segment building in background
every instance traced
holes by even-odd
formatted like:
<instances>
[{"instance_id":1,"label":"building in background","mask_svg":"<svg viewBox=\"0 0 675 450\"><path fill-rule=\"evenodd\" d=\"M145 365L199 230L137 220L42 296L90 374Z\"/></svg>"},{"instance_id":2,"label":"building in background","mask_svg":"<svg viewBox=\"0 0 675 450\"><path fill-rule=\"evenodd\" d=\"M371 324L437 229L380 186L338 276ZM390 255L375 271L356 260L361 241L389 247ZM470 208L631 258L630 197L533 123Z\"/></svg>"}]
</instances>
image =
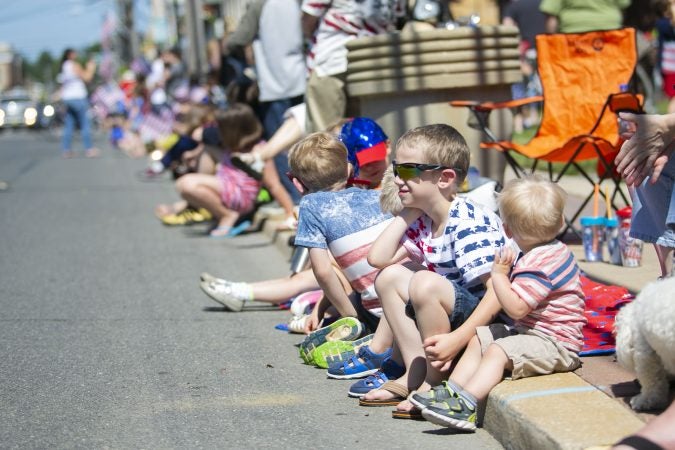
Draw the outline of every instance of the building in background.
<instances>
[{"instance_id":1,"label":"building in background","mask_svg":"<svg viewBox=\"0 0 675 450\"><path fill-rule=\"evenodd\" d=\"M0 91L4 91L14 86L23 84L22 73L22 59L20 55L15 52L11 46L7 43L0 42Z\"/></svg>"}]
</instances>

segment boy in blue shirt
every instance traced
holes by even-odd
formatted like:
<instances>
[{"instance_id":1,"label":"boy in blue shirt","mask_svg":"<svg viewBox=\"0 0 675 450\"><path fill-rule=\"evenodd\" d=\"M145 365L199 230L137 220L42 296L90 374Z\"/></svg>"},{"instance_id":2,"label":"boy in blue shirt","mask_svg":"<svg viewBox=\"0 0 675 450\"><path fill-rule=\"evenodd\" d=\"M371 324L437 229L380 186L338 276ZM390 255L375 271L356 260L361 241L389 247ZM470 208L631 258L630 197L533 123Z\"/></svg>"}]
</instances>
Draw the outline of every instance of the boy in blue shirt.
<instances>
[{"instance_id":1,"label":"boy in blue shirt","mask_svg":"<svg viewBox=\"0 0 675 450\"><path fill-rule=\"evenodd\" d=\"M316 305L310 318L310 329L315 329L328 307L332 305L343 318L357 317L358 313L347 292L350 288L359 294L362 306L371 314L381 316L381 307L374 288L374 280L378 271L367 263L366 257L372 243L392 219L391 215L380 211L378 191L353 187L346 188L353 167L348 163L346 146L334 135L327 133L314 133L298 143L291 149L289 155L290 175L295 186L303 195L300 205L295 245L309 248L312 269L326 299ZM307 360L310 352L328 338L318 331L311 334L301 347L301 356ZM329 329L324 331L333 333L332 338L347 340L355 338L361 332L360 325L351 321L351 330L336 331ZM336 264L351 284L346 290L333 268Z\"/></svg>"}]
</instances>

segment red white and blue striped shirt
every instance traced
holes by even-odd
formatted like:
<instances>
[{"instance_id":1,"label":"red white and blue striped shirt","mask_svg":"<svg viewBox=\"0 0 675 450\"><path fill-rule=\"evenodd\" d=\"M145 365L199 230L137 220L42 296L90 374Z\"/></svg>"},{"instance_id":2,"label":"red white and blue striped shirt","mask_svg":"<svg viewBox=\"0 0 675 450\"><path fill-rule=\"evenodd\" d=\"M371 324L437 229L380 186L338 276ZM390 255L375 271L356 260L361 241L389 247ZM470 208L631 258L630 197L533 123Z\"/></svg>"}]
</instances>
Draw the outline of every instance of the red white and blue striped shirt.
<instances>
[{"instance_id":1,"label":"red white and blue striped shirt","mask_svg":"<svg viewBox=\"0 0 675 450\"><path fill-rule=\"evenodd\" d=\"M581 288L580 272L573 255L566 245L556 240L549 244L537 247L528 252L518 260L511 274L512 289L532 309L527 315L516 322L516 326L521 326L539 331L559 341L565 348L578 353L583 347L582 329L587 322L584 315L585 297Z\"/></svg>"}]
</instances>

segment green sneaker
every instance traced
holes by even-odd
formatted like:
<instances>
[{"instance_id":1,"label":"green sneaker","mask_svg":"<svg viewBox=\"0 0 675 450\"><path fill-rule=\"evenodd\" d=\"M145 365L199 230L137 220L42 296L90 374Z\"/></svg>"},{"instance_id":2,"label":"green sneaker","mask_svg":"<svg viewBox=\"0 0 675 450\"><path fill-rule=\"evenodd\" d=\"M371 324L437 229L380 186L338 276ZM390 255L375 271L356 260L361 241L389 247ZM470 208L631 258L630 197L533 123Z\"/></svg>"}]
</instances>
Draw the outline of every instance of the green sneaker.
<instances>
[{"instance_id":1,"label":"green sneaker","mask_svg":"<svg viewBox=\"0 0 675 450\"><path fill-rule=\"evenodd\" d=\"M464 431L475 431L477 419L476 408L471 406L470 402L461 395L462 394L456 394L443 402L435 402L422 410L422 416L427 420L437 425Z\"/></svg>"},{"instance_id":2,"label":"green sneaker","mask_svg":"<svg viewBox=\"0 0 675 450\"><path fill-rule=\"evenodd\" d=\"M448 384L445 380L441 385L435 386L431 390L426 392L416 393L409 397L409 401L417 408L421 410L425 409L433 403L438 403L446 401L455 395L455 392Z\"/></svg>"},{"instance_id":3,"label":"green sneaker","mask_svg":"<svg viewBox=\"0 0 675 450\"><path fill-rule=\"evenodd\" d=\"M357 352L360 347L364 345L368 345L374 339L372 334L354 341L333 341L327 342L317 347L314 351L313 360L315 365L321 368L326 369L334 363L344 361L348 359Z\"/></svg>"},{"instance_id":4,"label":"green sneaker","mask_svg":"<svg viewBox=\"0 0 675 450\"><path fill-rule=\"evenodd\" d=\"M301 344L299 348L300 356L306 364L314 364L314 350L326 342L333 341L348 341L357 339L362 334L364 327L362 323L357 319L352 317L343 317L327 326L319 329L309 334Z\"/></svg>"}]
</instances>

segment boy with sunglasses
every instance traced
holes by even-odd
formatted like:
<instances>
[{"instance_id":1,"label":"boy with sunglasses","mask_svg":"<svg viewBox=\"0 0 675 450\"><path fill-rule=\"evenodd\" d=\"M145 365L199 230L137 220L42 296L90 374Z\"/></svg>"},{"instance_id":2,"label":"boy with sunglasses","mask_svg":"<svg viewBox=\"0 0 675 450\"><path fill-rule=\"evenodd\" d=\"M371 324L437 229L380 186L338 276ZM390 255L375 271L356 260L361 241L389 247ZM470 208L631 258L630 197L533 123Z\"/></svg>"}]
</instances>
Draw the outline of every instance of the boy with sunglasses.
<instances>
[{"instance_id":1,"label":"boy with sunglasses","mask_svg":"<svg viewBox=\"0 0 675 450\"><path fill-rule=\"evenodd\" d=\"M463 137L451 126L439 124L415 128L404 134L398 141L393 169L399 197L404 208L372 245L367 262L381 270L375 282L375 287L406 368L405 373L395 381L390 381L365 395L359 403L364 406L400 405L394 415L400 418L417 418L421 415L405 400L412 389L426 391L446 378L450 363L474 335L476 326L489 324L500 308L489 283L495 249L504 246L506 241L501 222L497 215L458 195L458 190L468 170L470 151ZM409 253L405 248L411 245L417 247L423 257L423 264L428 270L414 272L398 262Z\"/></svg>"}]
</instances>

